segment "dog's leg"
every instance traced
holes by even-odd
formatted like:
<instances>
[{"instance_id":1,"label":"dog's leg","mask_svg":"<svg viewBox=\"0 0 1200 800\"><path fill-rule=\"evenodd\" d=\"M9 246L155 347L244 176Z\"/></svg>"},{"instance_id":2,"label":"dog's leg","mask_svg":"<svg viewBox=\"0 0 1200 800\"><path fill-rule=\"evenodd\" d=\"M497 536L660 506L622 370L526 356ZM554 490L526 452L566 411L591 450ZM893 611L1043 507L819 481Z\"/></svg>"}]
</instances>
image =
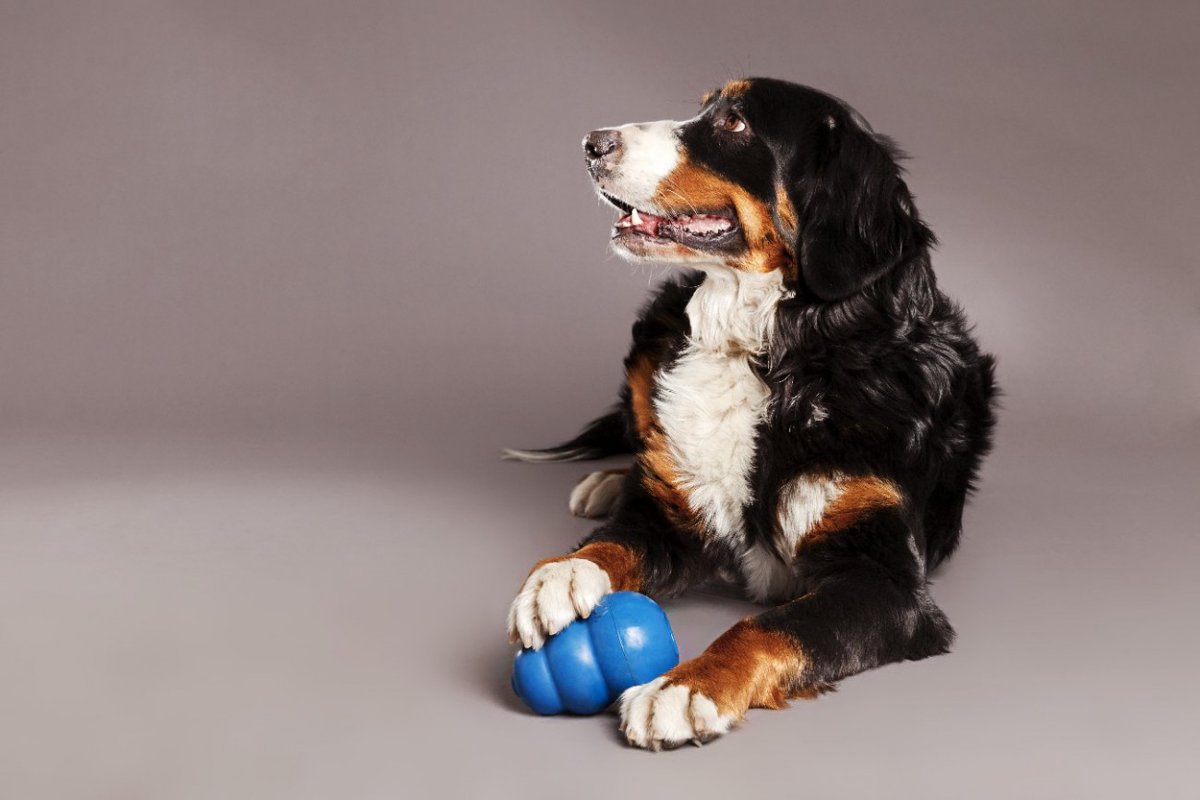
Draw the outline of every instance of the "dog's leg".
<instances>
[{"instance_id":1,"label":"dog's leg","mask_svg":"<svg viewBox=\"0 0 1200 800\"><path fill-rule=\"evenodd\" d=\"M602 597L613 591L631 590L662 597L676 594L708 573L709 563L703 553L703 542L697 534L679 530L668 521L656 502L649 498L637 480L624 482L620 500L613 517L584 540L573 553L541 560L533 567L510 607L508 621L509 638L528 647L540 648L547 637L555 634L577 618L586 618Z\"/></svg>"},{"instance_id":2,"label":"dog's leg","mask_svg":"<svg viewBox=\"0 0 1200 800\"><path fill-rule=\"evenodd\" d=\"M622 729L632 745L654 749L703 741L724 733L752 707L783 708L789 698L814 696L845 677L891 661L920 658L947 651L954 632L926 592L922 560L900 509L877 510L843 530L816 536L801 547L806 593L794 600L736 624L699 656L680 665L654 681L625 691L620 702Z\"/></svg>"},{"instance_id":3,"label":"dog's leg","mask_svg":"<svg viewBox=\"0 0 1200 800\"><path fill-rule=\"evenodd\" d=\"M607 516L611 513L619 497L622 485L629 471L626 467L592 472L580 480L569 496L569 507L573 515L589 518L599 518Z\"/></svg>"}]
</instances>

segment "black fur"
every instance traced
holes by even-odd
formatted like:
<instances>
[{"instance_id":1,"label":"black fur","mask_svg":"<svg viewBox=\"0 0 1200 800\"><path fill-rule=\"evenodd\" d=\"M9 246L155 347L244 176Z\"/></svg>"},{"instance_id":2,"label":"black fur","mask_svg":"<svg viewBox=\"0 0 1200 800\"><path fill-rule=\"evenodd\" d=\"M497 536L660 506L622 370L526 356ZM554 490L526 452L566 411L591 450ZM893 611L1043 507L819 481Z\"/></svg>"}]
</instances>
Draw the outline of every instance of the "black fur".
<instances>
[{"instance_id":1,"label":"black fur","mask_svg":"<svg viewBox=\"0 0 1200 800\"><path fill-rule=\"evenodd\" d=\"M626 427L627 416L624 405L617 405L601 416L588 423L577 436L561 444L549 448L514 450L504 450L503 455L507 459L540 462L592 460L634 452L634 437Z\"/></svg>"},{"instance_id":2,"label":"black fur","mask_svg":"<svg viewBox=\"0 0 1200 800\"><path fill-rule=\"evenodd\" d=\"M745 511L748 538L774 548L780 488L803 473L880 477L900 488L905 503L866 516L847 530L800 547L800 594L757 617L754 623L793 636L806 656L806 673L793 688L821 688L845 676L879 664L945 652L954 634L927 591L927 572L954 552L960 537L963 506L991 440L995 403L994 360L979 349L959 308L938 290L929 255L935 238L920 216L899 168L899 151L842 101L809 88L767 79L756 79L738 97L712 100L700 121L682 134L689 156L775 205L775 186L783 184L798 221L788 246L794 260L786 285L795 293L778 307L771 359L756 366L772 397L769 415L758 430L753 502ZM665 595L737 567L733 548L674 528L640 482L641 464L634 464L613 517L584 541L619 541L639 553L645 566L644 592ZM703 275L687 272L664 283L639 315L627 364L647 355L668 370L690 328L684 308ZM705 120L732 107L749 121L756 137L736 146L715 137ZM623 426L605 423L609 453L621 442L640 452L627 385L622 391Z\"/></svg>"}]
</instances>

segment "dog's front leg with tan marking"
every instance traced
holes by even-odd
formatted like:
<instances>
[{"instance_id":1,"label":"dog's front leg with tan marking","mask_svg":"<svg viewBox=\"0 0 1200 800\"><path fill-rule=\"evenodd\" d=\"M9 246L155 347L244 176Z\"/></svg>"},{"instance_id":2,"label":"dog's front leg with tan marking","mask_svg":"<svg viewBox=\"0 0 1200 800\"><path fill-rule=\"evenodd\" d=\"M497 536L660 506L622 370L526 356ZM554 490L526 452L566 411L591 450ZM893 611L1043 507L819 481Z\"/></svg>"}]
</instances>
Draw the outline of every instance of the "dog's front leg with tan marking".
<instances>
[{"instance_id":1,"label":"dog's front leg with tan marking","mask_svg":"<svg viewBox=\"0 0 1200 800\"><path fill-rule=\"evenodd\" d=\"M509 640L520 641L524 647L540 648L548 637L557 633L577 618L587 618L597 603L610 592L638 588L641 582L640 557L630 547L614 542L599 541L590 543L567 555L542 560L533 567L510 607L508 618Z\"/></svg>"},{"instance_id":2,"label":"dog's front leg with tan marking","mask_svg":"<svg viewBox=\"0 0 1200 800\"><path fill-rule=\"evenodd\" d=\"M727 732L752 707L780 708L786 705L789 687L797 681L803 670L803 658L800 648L783 634L764 628L752 618L740 622L720 637L699 657L683 663L653 681L627 690L620 698L621 729L632 745L657 750L691 742L699 744Z\"/></svg>"},{"instance_id":3,"label":"dog's front leg with tan marking","mask_svg":"<svg viewBox=\"0 0 1200 800\"><path fill-rule=\"evenodd\" d=\"M576 618L586 618L604 595L617 591L635 591L661 598L675 595L712 572L712 564L705 555L703 540L691 532L679 529L646 493L635 466L631 480L626 481L622 500L609 522L592 533L577 550L566 555L542 560L529 573L509 610L508 627L510 639L536 649Z\"/></svg>"},{"instance_id":4,"label":"dog's front leg with tan marking","mask_svg":"<svg viewBox=\"0 0 1200 800\"><path fill-rule=\"evenodd\" d=\"M807 591L796 599L738 623L721 636L700 656L677 666L655 681L629 689L620 697L621 727L631 745L657 750L691 742L701 743L728 731L751 708L783 708L790 698L815 696L845 677L889 662L921 658L947 651L954 631L927 593L922 558L899 509L872 509L847 528L816 539L802 547Z\"/></svg>"}]
</instances>

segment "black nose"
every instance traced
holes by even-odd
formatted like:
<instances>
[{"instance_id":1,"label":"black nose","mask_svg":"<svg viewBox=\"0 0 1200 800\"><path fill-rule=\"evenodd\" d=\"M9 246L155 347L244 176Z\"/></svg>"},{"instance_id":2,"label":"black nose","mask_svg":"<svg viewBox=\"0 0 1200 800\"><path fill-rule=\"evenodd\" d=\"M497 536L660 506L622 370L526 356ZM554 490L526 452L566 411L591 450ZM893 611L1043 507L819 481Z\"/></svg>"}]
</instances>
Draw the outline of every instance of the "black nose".
<instances>
[{"instance_id":1,"label":"black nose","mask_svg":"<svg viewBox=\"0 0 1200 800\"><path fill-rule=\"evenodd\" d=\"M585 139L583 145L587 162L590 167L598 166L604 159L617 151L621 142L621 135L619 131L611 129L601 129L589 133Z\"/></svg>"}]
</instances>

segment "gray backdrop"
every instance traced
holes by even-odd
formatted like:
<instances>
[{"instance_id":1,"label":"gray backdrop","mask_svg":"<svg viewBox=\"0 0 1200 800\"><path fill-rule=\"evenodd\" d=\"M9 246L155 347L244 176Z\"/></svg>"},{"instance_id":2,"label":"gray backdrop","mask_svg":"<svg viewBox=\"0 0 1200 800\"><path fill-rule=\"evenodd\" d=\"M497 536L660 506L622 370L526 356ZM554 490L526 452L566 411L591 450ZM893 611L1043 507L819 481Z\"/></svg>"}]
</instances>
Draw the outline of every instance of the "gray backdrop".
<instances>
[{"instance_id":1,"label":"gray backdrop","mask_svg":"<svg viewBox=\"0 0 1200 800\"><path fill-rule=\"evenodd\" d=\"M1095 797L1184 793L1197 743L1197 472L1200 449L1200 280L1197 273L1200 6L1193 3L443 3L251 0L64 2L0 2L0 426L0 715L0 794L13 797L298 797L493 796L734 795L776 787L792 796ZM506 692L505 605L532 561L566 549L590 527L565 513L566 494L586 467L499 464L496 449L557 442L613 399L632 314L659 272L606 254L609 211L598 208L583 171L579 138L598 125L692 115L702 90L753 73L798 80L841 95L911 152L910 184L942 243L935 258L943 287L965 304L985 346L998 355L1005 398L997 446L967 520L966 542L933 591L961 633L954 655L848 679L837 694L783 713L753 711L746 729L703 749L651 756L622 747L612 717L543 720L523 713ZM685 656L693 655L751 606L697 594L668 606Z\"/></svg>"}]
</instances>

